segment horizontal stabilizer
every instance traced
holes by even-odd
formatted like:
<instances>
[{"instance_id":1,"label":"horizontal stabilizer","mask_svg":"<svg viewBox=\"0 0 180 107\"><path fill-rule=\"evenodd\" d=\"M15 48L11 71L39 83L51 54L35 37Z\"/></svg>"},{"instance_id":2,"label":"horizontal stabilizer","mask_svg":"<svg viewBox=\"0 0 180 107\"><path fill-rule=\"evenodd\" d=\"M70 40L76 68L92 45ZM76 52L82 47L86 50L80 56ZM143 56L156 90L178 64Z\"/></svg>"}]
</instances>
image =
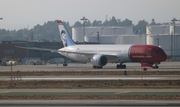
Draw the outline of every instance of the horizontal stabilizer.
<instances>
[{"instance_id":1,"label":"horizontal stabilizer","mask_svg":"<svg viewBox=\"0 0 180 107\"><path fill-rule=\"evenodd\" d=\"M14 46L18 48L29 49L34 50L47 51L54 52L58 52L58 50L54 49L41 48L33 47L26 47L16 46Z\"/></svg>"}]
</instances>

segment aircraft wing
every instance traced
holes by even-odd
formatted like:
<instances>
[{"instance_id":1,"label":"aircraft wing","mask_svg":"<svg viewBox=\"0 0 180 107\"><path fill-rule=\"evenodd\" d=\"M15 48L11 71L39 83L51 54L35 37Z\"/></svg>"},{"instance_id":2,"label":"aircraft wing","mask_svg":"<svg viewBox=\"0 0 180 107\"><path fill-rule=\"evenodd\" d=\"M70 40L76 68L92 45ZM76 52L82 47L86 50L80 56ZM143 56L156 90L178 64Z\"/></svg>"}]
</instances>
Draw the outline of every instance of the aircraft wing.
<instances>
[{"instance_id":1,"label":"aircraft wing","mask_svg":"<svg viewBox=\"0 0 180 107\"><path fill-rule=\"evenodd\" d=\"M106 56L108 60L113 60L113 61L118 59L118 55L116 54L110 54L98 53L90 52L92 53L88 52L79 52L69 51L59 50L57 51L61 53L65 53L72 54L70 53L75 54L77 54L82 55L88 58L89 59L90 59L95 55L101 55Z\"/></svg>"},{"instance_id":2,"label":"aircraft wing","mask_svg":"<svg viewBox=\"0 0 180 107\"><path fill-rule=\"evenodd\" d=\"M36 50L47 51L54 52L58 52L58 50L56 49L51 49L43 48L31 47L26 47L16 46L14 47L26 49Z\"/></svg>"},{"instance_id":3,"label":"aircraft wing","mask_svg":"<svg viewBox=\"0 0 180 107\"><path fill-rule=\"evenodd\" d=\"M28 49L35 50L45 51L56 52L61 53L65 53L72 54L70 53L75 54L77 54L82 55L86 57L90 60L93 56L99 54L107 57L107 58L110 62L112 59L113 62L117 60L118 59L118 55L114 54L109 54L97 53L91 52L93 53L85 52L81 52L67 51L59 49L60 50L52 49L42 48L32 47L28 47L14 46L18 48Z\"/></svg>"}]
</instances>

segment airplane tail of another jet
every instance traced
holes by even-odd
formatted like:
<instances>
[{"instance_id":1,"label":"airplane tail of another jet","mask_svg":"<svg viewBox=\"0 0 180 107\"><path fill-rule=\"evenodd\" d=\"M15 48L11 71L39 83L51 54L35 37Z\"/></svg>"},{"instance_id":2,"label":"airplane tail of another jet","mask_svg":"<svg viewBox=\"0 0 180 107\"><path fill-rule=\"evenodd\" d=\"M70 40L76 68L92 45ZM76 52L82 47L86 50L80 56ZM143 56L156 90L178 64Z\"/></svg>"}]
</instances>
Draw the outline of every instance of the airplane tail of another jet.
<instances>
[{"instance_id":1,"label":"airplane tail of another jet","mask_svg":"<svg viewBox=\"0 0 180 107\"><path fill-rule=\"evenodd\" d=\"M58 25L60 34L61 35L61 39L63 43L64 47L72 46L75 45L75 44L71 38L69 34L63 24L61 20L57 20Z\"/></svg>"},{"instance_id":2,"label":"airplane tail of another jet","mask_svg":"<svg viewBox=\"0 0 180 107\"><path fill-rule=\"evenodd\" d=\"M137 30L133 33L136 35L139 35L140 31L141 30Z\"/></svg>"}]
</instances>

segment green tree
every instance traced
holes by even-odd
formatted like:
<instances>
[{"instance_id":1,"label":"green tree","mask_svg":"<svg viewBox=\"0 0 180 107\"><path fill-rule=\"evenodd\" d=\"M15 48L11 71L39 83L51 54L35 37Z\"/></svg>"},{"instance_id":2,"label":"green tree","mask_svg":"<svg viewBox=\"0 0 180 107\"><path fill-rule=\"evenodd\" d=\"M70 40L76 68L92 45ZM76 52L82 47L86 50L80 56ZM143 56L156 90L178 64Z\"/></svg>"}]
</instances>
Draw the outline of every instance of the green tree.
<instances>
[{"instance_id":1,"label":"green tree","mask_svg":"<svg viewBox=\"0 0 180 107\"><path fill-rule=\"evenodd\" d=\"M83 25L78 21L74 23L76 24L73 25L73 27L82 27Z\"/></svg>"},{"instance_id":2,"label":"green tree","mask_svg":"<svg viewBox=\"0 0 180 107\"><path fill-rule=\"evenodd\" d=\"M102 21L100 21L94 20L92 24L92 26L102 26Z\"/></svg>"},{"instance_id":3,"label":"green tree","mask_svg":"<svg viewBox=\"0 0 180 107\"><path fill-rule=\"evenodd\" d=\"M119 19L117 19L117 26L121 26L121 20Z\"/></svg>"},{"instance_id":4,"label":"green tree","mask_svg":"<svg viewBox=\"0 0 180 107\"><path fill-rule=\"evenodd\" d=\"M125 19L125 20L121 22L121 26L125 26L125 27L129 26L133 26L132 21L128 19Z\"/></svg>"},{"instance_id":5,"label":"green tree","mask_svg":"<svg viewBox=\"0 0 180 107\"><path fill-rule=\"evenodd\" d=\"M110 25L113 26L117 26L118 24L116 18L113 16L110 22Z\"/></svg>"},{"instance_id":6,"label":"green tree","mask_svg":"<svg viewBox=\"0 0 180 107\"><path fill-rule=\"evenodd\" d=\"M152 19L151 23L149 24L151 25L155 25L156 24L155 19Z\"/></svg>"},{"instance_id":7,"label":"green tree","mask_svg":"<svg viewBox=\"0 0 180 107\"><path fill-rule=\"evenodd\" d=\"M140 30L140 33L138 34L146 34L146 27L148 24L148 22L144 20L140 20L136 26L135 25L134 30Z\"/></svg>"},{"instance_id":8,"label":"green tree","mask_svg":"<svg viewBox=\"0 0 180 107\"><path fill-rule=\"evenodd\" d=\"M87 27L91 26L91 22L88 20L86 21L85 22L85 26Z\"/></svg>"}]
</instances>

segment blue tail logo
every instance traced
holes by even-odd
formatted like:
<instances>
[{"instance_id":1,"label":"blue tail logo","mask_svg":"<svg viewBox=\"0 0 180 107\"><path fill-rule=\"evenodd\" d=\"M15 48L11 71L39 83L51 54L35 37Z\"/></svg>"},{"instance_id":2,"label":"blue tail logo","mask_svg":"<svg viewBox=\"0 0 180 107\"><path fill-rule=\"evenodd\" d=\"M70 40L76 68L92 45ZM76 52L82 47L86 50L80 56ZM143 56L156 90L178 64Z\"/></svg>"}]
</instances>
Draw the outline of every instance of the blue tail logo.
<instances>
[{"instance_id":1,"label":"blue tail logo","mask_svg":"<svg viewBox=\"0 0 180 107\"><path fill-rule=\"evenodd\" d=\"M67 44L67 40L66 36L67 38L66 33L64 30L62 30L61 35L61 39L63 43L63 46L65 47L69 46Z\"/></svg>"},{"instance_id":2,"label":"blue tail logo","mask_svg":"<svg viewBox=\"0 0 180 107\"><path fill-rule=\"evenodd\" d=\"M140 31L141 30L136 30L134 33L134 34L139 35Z\"/></svg>"}]
</instances>

